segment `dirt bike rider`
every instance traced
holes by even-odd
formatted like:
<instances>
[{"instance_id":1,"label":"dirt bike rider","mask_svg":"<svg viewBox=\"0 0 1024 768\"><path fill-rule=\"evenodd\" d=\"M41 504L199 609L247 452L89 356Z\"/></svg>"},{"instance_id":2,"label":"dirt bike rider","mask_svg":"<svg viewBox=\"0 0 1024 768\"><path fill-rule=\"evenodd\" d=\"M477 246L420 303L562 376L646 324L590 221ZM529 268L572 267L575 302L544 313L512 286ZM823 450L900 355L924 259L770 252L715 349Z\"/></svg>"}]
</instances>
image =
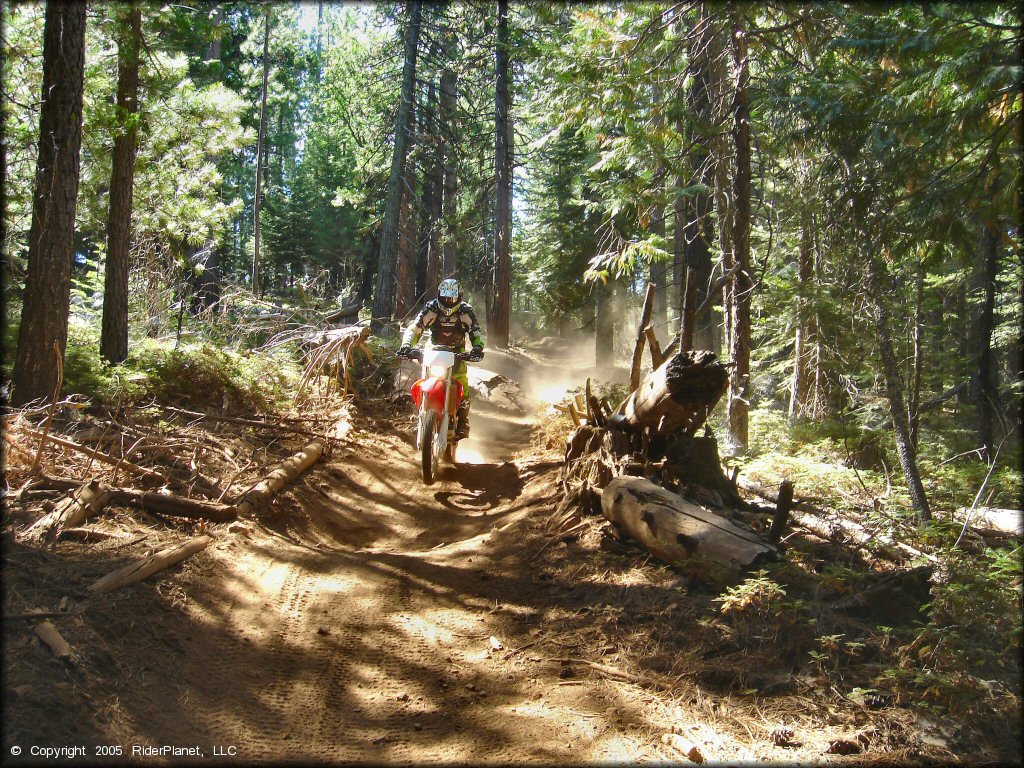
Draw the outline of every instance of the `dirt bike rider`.
<instances>
[{"instance_id":1,"label":"dirt bike rider","mask_svg":"<svg viewBox=\"0 0 1024 768\"><path fill-rule=\"evenodd\" d=\"M431 343L459 351L464 349L467 335L473 348L469 359L476 363L483 359L485 342L481 329L471 305L462 301L462 291L460 283L455 278L445 278L438 286L437 298L426 303L418 316L404 331L402 342L397 354L400 358L409 355L425 330L429 330ZM457 360L452 371L452 379L462 384L463 394L457 413L455 436L458 441L469 436L468 422L470 405L467 362L463 360Z\"/></svg>"}]
</instances>

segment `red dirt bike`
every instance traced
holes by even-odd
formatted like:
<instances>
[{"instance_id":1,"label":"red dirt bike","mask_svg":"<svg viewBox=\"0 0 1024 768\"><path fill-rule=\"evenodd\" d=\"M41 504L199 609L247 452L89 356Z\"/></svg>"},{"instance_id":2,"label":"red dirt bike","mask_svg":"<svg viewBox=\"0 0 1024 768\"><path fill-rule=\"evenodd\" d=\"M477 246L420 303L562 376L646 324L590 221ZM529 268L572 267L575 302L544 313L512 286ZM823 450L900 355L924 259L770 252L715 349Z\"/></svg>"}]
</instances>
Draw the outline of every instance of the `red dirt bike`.
<instances>
[{"instance_id":1,"label":"red dirt bike","mask_svg":"<svg viewBox=\"0 0 1024 768\"><path fill-rule=\"evenodd\" d=\"M423 481L427 484L432 484L439 474L439 467L442 456L454 465L457 445L454 430L456 413L463 396L462 383L452 380L452 370L457 360L473 361L472 353L457 352L447 347L435 346L424 350L414 349L405 358L422 362L422 376L412 385L410 393L419 410L416 446L421 453Z\"/></svg>"}]
</instances>

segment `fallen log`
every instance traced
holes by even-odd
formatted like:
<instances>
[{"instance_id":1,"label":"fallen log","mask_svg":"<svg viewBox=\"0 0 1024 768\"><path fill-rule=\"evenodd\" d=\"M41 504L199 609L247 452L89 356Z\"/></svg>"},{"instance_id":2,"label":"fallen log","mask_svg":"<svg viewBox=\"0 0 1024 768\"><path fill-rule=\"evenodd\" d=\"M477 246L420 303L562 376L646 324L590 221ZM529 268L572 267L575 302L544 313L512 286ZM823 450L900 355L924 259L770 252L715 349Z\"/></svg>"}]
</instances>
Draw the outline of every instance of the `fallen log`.
<instances>
[{"instance_id":1,"label":"fallen log","mask_svg":"<svg viewBox=\"0 0 1024 768\"><path fill-rule=\"evenodd\" d=\"M1021 510L979 506L975 508L962 507L958 509L955 518L956 522L960 522L966 519L970 522L973 529L983 534L987 531L992 531L1005 534L1020 535L1024 534L1024 514Z\"/></svg>"},{"instance_id":2,"label":"fallen log","mask_svg":"<svg viewBox=\"0 0 1024 768\"><path fill-rule=\"evenodd\" d=\"M151 512L195 519L203 519L215 522L225 522L233 520L237 517L237 508L231 505L207 501L189 499L151 491L141 491L133 489L114 488L110 490L111 503L119 505L130 506Z\"/></svg>"},{"instance_id":3,"label":"fallen log","mask_svg":"<svg viewBox=\"0 0 1024 768\"><path fill-rule=\"evenodd\" d=\"M304 472L322 457L324 450L324 445L319 442L311 442L300 451L284 462L266 478L245 494L237 505L236 509L238 516L244 516L252 513L263 507L270 499L274 495Z\"/></svg>"},{"instance_id":4,"label":"fallen log","mask_svg":"<svg viewBox=\"0 0 1024 768\"><path fill-rule=\"evenodd\" d=\"M777 555L777 549L752 531L745 530L722 517L667 490L646 479L633 477L617 477L602 490L601 507L605 517L663 561L687 569L700 578L717 582L734 580L736 576Z\"/></svg>"},{"instance_id":5,"label":"fallen log","mask_svg":"<svg viewBox=\"0 0 1024 768\"><path fill-rule=\"evenodd\" d=\"M71 528L79 525L91 516L99 513L111 500L110 490L96 479L92 479L74 490L49 513L35 523L25 531L25 535L30 538L53 540L66 528Z\"/></svg>"},{"instance_id":6,"label":"fallen log","mask_svg":"<svg viewBox=\"0 0 1024 768\"><path fill-rule=\"evenodd\" d=\"M103 594L141 581L158 572L184 561L205 548L214 540L208 536L200 536L184 543L163 550L157 553L104 576L88 588L94 594Z\"/></svg>"},{"instance_id":7,"label":"fallen log","mask_svg":"<svg viewBox=\"0 0 1024 768\"><path fill-rule=\"evenodd\" d=\"M322 319L326 323L336 323L349 318L356 318L363 305L362 300L357 302L343 306L334 312L327 315Z\"/></svg>"},{"instance_id":8,"label":"fallen log","mask_svg":"<svg viewBox=\"0 0 1024 768\"><path fill-rule=\"evenodd\" d=\"M661 433L680 430L692 435L704 422L727 388L729 377L725 366L718 362L714 353L702 350L690 353L681 352L674 355L649 375L618 409L621 416L613 422L616 426L637 432L643 427L650 427Z\"/></svg>"},{"instance_id":9,"label":"fallen log","mask_svg":"<svg viewBox=\"0 0 1024 768\"><path fill-rule=\"evenodd\" d=\"M71 647L61 635L53 624L49 620L45 620L34 628L34 632L39 639L50 651L54 657L67 663L73 663L74 657Z\"/></svg>"},{"instance_id":10,"label":"fallen log","mask_svg":"<svg viewBox=\"0 0 1024 768\"><path fill-rule=\"evenodd\" d=\"M158 513L190 518L224 522L237 518L237 508L232 505L193 499L152 491L112 487L92 480L85 485L97 483L102 492L108 494L104 505L123 505ZM43 477L36 485L75 492L79 489L80 482L64 478ZM64 520L56 534L58 536L68 532L71 527L78 525L94 513L101 511L103 507L93 502L96 507L86 518L71 517ZM53 513L35 523L26 533L43 524ZM42 493L37 489L34 493Z\"/></svg>"}]
</instances>

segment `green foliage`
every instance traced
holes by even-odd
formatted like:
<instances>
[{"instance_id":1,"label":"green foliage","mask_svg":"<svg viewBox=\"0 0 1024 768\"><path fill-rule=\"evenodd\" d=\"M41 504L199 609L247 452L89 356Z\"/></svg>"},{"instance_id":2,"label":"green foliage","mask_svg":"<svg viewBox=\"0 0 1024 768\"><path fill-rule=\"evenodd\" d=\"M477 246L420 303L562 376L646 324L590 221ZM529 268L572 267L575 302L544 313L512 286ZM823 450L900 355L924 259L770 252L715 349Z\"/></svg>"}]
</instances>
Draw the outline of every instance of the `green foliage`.
<instances>
[{"instance_id":1,"label":"green foliage","mask_svg":"<svg viewBox=\"0 0 1024 768\"><path fill-rule=\"evenodd\" d=\"M960 552L948 552L942 559L942 573L932 588L932 601L928 607L928 622L924 627L892 632L883 647L886 663L876 680L877 687L895 691L904 698L963 717L1007 718L1008 726L1019 716L1015 697L1020 695L1021 601L1021 576L1020 547L1011 549L991 550L979 559Z\"/></svg>"},{"instance_id":2,"label":"green foliage","mask_svg":"<svg viewBox=\"0 0 1024 768\"><path fill-rule=\"evenodd\" d=\"M719 611L727 626L732 630L735 641L741 645L764 649L774 648L787 655L799 653L808 627L808 616L803 602L787 598L786 589L771 577L767 570L762 569L754 573L738 585L726 589L714 602L720 603Z\"/></svg>"},{"instance_id":3,"label":"green foliage","mask_svg":"<svg viewBox=\"0 0 1024 768\"><path fill-rule=\"evenodd\" d=\"M295 391L301 371L296 361L282 355L271 356L213 346L208 342L189 344L175 350L173 339L161 340L146 339L134 345L128 359L121 366L111 366L100 359L98 352L98 333L95 327L75 322L71 328L64 369L64 394L77 393L119 406L132 404L139 405L154 399L161 403L217 411L271 412L287 405Z\"/></svg>"}]
</instances>

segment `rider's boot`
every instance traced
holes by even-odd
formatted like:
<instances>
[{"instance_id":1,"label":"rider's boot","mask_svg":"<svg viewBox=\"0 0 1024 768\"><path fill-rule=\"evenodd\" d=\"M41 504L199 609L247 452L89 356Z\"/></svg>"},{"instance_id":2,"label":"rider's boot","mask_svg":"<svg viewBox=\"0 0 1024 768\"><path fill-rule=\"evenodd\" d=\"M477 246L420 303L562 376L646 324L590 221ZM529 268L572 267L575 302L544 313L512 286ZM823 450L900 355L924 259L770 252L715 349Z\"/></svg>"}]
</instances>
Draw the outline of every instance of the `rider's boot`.
<instances>
[{"instance_id":1,"label":"rider's boot","mask_svg":"<svg viewBox=\"0 0 1024 768\"><path fill-rule=\"evenodd\" d=\"M464 398L460 403L457 411L457 415L455 431L455 439L460 440L467 438L469 434L469 425L468 420L469 416L470 404L468 400Z\"/></svg>"}]
</instances>

